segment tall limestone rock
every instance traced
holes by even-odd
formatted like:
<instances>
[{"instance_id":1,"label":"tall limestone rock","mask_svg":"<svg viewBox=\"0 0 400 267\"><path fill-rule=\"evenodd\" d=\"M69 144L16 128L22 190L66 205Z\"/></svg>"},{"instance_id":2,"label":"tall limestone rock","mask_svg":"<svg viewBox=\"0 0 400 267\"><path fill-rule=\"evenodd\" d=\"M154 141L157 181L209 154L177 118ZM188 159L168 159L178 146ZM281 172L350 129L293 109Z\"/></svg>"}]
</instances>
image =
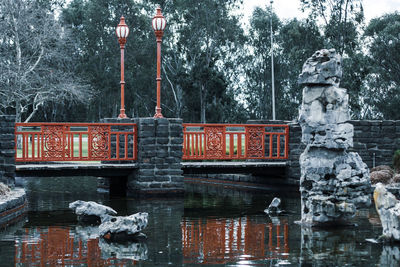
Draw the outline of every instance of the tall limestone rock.
<instances>
[{"instance_id":1,"label":"tall limestone rock","mask_svg":"<svg viewBox=\"0 0 400 267\"><path fill-rule=\"evenodd\" d=\"M299 114L299 122L302 128L302 142L308 145L300 157L301 175L300 185L302 214L302 223L314 225L331 223L336 224L347 223L347 220L354 216L357 209L361 207L369 206L371 202L370 196L371 190L369 171L366 165L357 153L347 152L347 149L353 146L353 126L349 123L350 117L348 101L349 97L346 89L338 87L342 76L341 58L334 49L328 50L324 49L315 52L305 63L298 80L299 84L304 85L303 94L303 99Z\"/></svg>"}]
</instances>

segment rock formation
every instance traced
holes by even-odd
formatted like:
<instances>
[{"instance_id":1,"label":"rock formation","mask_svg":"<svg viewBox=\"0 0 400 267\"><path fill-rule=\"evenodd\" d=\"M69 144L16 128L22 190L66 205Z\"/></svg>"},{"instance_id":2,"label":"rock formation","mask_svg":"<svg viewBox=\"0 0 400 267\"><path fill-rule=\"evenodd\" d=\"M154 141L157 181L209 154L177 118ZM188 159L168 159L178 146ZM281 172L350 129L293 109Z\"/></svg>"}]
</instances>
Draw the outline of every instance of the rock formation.
<instances>
[{"instance_id":1,"label":"rock formation","mask_svg":"<svg viewBox=\"0 0 400 267\"><path fill-rule=\"evenodd\" d=\"M305 63L298 80L299 84L304 85L302 105L299 114L299 122L302 128L302 142L308 146L300 157L301 175L300 185L303 223L313 225L323 223L344 223L353 216L358 208L370 205L370 197L371 187L368 168L357 153L350 153L345 150L353 146L353 126L349 123L350 117L348 102L349 97L346 89L338 88L342 74L341 59L334 49L328 50L324 49L315 52Z\"/></svg>"},{"instance_id":2,"label":"rock formation","mask_svg":"<svg viewBox=\"0 0 400 267\"><path fill-rule=\"evenodd\" d=\"M129 216L109 216L103 221L99 227L99 232L100 236L112 241L117 240L128 239L143 230L147 226L148 220L148 213L144 212L140 212Z\"/></svg>"},{"instance_id":3,"label":"rock formation","mask_svg":"<svg viewBox=\"0 0 400 267\"><path fill-rule=\"evenodd\" d=\"M400 241L400 202L392 193L388 192L384 185L381 183L377 183L374 192L374 200L376 209L381 221L382 226L383 230L382 239L387 240Z\"/></svg>"},{"instance_id":4,"label":"rock formation","mask_svg":"<svg viewBox=\"0 0 400 267\"><path fill-rule=\"evenodd\" d=\"M87 201L77 200L77 201L70 203L69 206L70 209L74 209L75 212L78 216L78 220L83 221L100 223L101 222L107 217L112 215L116 215L117 213L115 210L107 206L99 204L95 202L91 201L85 202Z\"/></svg>"},{"instance_id":5,"label":"rock formation","mask_svg":"<svg viewBox=\"0 0 400 267\"><path fill-rule=\"evenodd\" d=\"M270 215L274 215L278 214L282 212L279 207L281 203L281 199L276 197L271 201L271 202L269 206L263 211L266 213Z\"/></svg>"}]
</instances>

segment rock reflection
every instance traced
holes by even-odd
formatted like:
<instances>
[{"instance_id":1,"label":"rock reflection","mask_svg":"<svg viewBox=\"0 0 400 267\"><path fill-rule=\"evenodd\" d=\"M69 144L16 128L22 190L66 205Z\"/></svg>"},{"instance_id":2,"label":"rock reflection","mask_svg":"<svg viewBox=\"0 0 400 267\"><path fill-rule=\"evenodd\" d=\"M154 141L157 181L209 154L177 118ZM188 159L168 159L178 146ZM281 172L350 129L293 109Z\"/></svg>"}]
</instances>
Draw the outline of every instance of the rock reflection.
<instances>
[{"instance_id":1,"label":"rock reflection","mask_svg":"<svg viewBox=\"0 0 400 267\"><path fill-rule=\"evenodd\" d=\"M117 245L109 244L98 238L98 234L94 227L78 227L73 230L67 227L52 226L47 228L26 229L24 235L15 241L15 263L29 266L34 265L47 265L51 266L60 265L71 265L106 266L126 266L135 265L137 261L147 259L147 245L144 243L129 243Z\"/></svg>"},{"instance_id":2,"label":"rock reflection","mask_svg":"<svg viewBox=\"0 0 400 267\"><path fill-rule=\"evenodd\" d=\"M400 251L399 247L395 246L383 246L382 251L380 258L380 262L379 266L395 267L400 266Z\"/></svg>"},{"instance_id":3,"label":"rock reflection","mask_svg":"<svg viewBox=\"0 0 400 267\"><path fill-rule=\"evenodd\" d=\"M101 238L99 244L102 252L103 258L110 258L115 257L118 259L130 259L135 261L146 260L148 257L148 248L146 242L132 242L118 243L108 242Z\"/></svg>"},{"instance_id":4,"label":"rock reflection","mask_svg":"<svg viewBox=\"0 0 400 267\"><path fill-rule=\"evenodd\" d=\"M182 241L184 261L185 264L197 263L208 264L224 264L241 260L253 261L258 260L287 259L289 254L289 245L288 240L289 230L287 222L276 224L266 222L265 217L260 217L264 220L255 220L248 217L241 217L239 218L232 218L218 219L214 218L194 219L183 219L182 224Z\"/></svg>"},{"instance_id":5,"label":"rock reflection","mask_svg":"<svg viewBox=\"0 0 400 267\"><path fill-rule=\"evenodd\" d=\"M329 230L315 229L308 227L303 227L301 230L301 243L300 260L301 266L309 266L310 263L313 266L344 266L350 262L353 262L354 258L360 257L369 252L360 249L360 242L357 242L356 228L346 229L342 228L335 230Z\"/></svg>"}]
</instances>

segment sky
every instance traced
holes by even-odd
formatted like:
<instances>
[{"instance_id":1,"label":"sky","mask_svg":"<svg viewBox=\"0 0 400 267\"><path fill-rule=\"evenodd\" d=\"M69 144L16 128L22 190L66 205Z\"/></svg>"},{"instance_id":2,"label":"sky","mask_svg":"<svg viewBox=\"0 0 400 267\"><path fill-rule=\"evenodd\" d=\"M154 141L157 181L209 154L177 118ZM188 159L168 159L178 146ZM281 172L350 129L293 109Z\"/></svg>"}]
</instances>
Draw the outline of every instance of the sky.
<instances>
[{"instance_id":1,"label":"sky","mask_svg":"<svg viewBox=\"0 0 400 267\"><path fill-rule=\"evenodd\" d=\"M379 16L384 14L396 11L396 10L400 12L400 0L363 0L364 13L367 23L371 19ZM301 12L300 7L300 0L274 0L273 6L274 10L281 19L287 19L296 17L299 18L304 18L307 16ZM243 5L244 19L247 21L255 7L260 7L264 8L266 4L270 5L270 0L243 0Z\"/></svg>"}]
</instances>

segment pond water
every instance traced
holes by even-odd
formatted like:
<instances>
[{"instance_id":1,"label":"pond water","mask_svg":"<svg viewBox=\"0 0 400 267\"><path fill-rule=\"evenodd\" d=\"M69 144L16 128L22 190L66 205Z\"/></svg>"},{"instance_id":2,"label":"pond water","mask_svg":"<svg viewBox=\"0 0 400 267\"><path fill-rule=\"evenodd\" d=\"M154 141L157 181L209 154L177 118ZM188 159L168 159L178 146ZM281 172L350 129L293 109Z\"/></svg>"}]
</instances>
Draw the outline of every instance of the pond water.
<instances>
[{"instance_id":1,"label":"pond water","mask_svg":"<svg viewBox=\"0 0 400 267\"><path fill-rule=\"evenodd\" d=\"M25 218L18 223L0 231L0 266L190 266L203 264L210 266L400 266L400 252L397 246L384 246L368 242L364 239L378 237L382 230L379 224L379 219L374 209L360 211L354 221L358 226L339 229L314 229L302 228L296 223L300 218L300 206L299 195L286 193L285 188L277 192L255 191L211 185L187 183L185 197L178 199L154 199L138 200L126 198L110 199L107 194L97 193L96 188L97 183L95 178L67 178L31 178L24 180L29 202L29 210ZM149 225L143 232L147 235L147 240L140 243L107 243L96 235L96 227L79 225L73 212L68 209L68 204L78 199L95 201L113 207L122 216L142 211L149 212ZM270 218L263 211L275 195L281 197L283 208L287 212L280 217Z\"/></svg>"}]
</instances>

